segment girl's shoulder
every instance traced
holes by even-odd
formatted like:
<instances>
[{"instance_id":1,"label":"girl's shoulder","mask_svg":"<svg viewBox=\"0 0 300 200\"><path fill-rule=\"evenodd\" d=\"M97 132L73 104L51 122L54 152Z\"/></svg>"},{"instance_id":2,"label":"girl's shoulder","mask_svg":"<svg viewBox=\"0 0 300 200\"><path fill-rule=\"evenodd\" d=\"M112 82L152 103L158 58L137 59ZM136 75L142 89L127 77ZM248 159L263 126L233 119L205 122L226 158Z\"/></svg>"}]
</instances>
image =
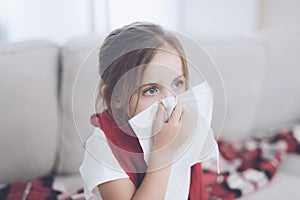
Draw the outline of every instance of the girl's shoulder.
<instances>
[{"instance_id":1,"label":"girl's shoulder","mask_svg":"<svg viewBox=\"0 0 300 200\"><path fill-rule=\"evenodd\" d=\"M100 142L101 141L102 143L104 139L106 142L106 138L102 129L98 127L94 127L94 129L90 135L85 139L83 143L83 147L85 148L91 144L92 144L98 141Z\"/></svg>"},{"instance_id":2,"label":"girl's shoulder","mask_svg":"<svg viewBox=\"0 0 300 200\"><path fill-rule=\"evenodd\" d=\"M83 180L85 184L85 191L87 191L87 196L96 196L98 200L101 196L98 191L97 187L98 185L109 181L121 179L125 178L129 178L125 171L121 167L114 156L110 148L103 131L99 128L95 127L93 131L87 139L85 143L86 143L84 150L84 155L83 160L80 166L79 171Z\"/></svg>"}]
</instances>

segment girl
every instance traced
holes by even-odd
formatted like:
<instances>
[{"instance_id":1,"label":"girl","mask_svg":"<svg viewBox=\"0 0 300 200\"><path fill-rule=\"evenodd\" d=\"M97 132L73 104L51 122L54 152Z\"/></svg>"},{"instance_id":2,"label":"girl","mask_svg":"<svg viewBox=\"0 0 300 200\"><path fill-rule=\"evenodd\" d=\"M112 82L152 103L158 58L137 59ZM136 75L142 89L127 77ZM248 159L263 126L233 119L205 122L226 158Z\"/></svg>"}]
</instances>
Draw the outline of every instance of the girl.
<instances>
[{"instance_id":1,"label":"girl","mask_svg":"<svg viewBox=\"0 0 300 200\"><path fill-rule=\"evenodd\" d=\"M84 161L80 167L80 172L84 182L86 199L118 200L123 199L165 199L173 163L172 159L176 150L185 142L189 134L184 127L184 121L186 114L178 102L166 120L166 107L160 102L156 113L153 127L151 151L147 162L143 159L144 152L135 133L127 121L138 115L154 103L170 96L175 96L185 91L188 86L188 76L187 65L182 46L175 36L158 25L147 23L134 23L115 30L108 35L101 46L99 56L101 82L99 86L99 95L104 101L106 109L92 116L91 123L96 127L94 132L86 142L86 149ZM201 163L192 166L189 174L188 193L186 198L194 200L206 199L202 178ZM97 100L97 110L99 105Z\"/></svg>"}]
</instances>

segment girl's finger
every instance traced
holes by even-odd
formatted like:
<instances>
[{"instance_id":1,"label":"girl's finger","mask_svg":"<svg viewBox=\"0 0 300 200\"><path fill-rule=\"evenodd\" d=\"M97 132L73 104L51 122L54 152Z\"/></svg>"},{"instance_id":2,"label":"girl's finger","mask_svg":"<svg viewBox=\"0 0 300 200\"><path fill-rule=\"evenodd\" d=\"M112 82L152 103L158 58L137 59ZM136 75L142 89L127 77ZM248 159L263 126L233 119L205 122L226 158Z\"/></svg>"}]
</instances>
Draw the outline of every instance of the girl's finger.
<instances>
[{"instance_id":1,"label":"girl's finger","mask_svg":"<svg viewBox=\"0 0 300 200\"><path fill-rule=\"evenodd\" d=\"M176 120L174 121L179 121L181 120L182 112L182 108L179 103L177 103L170 117L170 120L168 121L172 121Z\"/></svg>"},{"instance_id":2,"label":"girl's finger","mask_svg":"<svg viewBox=\"0 0 300 200\"><path fill-rule=\"evenodd\" d=\"M156 111L156 115L154 121L154 134L158 132L162 129L164 121L165 109L163 105L161 104L163 103L159 103L157 113Z\"/></svg>"}]
</instances>

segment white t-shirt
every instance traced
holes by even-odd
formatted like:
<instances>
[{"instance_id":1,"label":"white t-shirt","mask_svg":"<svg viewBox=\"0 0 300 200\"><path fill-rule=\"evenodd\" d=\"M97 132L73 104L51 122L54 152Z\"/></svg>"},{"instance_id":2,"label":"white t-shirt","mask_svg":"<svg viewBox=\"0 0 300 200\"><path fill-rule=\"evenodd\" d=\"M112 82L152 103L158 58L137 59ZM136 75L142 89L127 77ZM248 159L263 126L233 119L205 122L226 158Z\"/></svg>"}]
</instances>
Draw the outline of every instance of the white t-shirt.
<instances>
[{"instance_id":1,"label":"white t-shirt","mask_svg":"<svg viewBox=\"0 0 300 200\"><path fill-rule=\"evenodd\" d=\"M114 180L125 178L129 178L127 174L123 171L117 160L115 158L111 150L103 132L101 129L96 127L94 131L91 136L87 139L85 147L84 159L79 169L82 178L84 182L84 192L86 200L97 200L102 199L97 186L102 183ZM106 159L110 158L110 160Z\"/></svg>"},{"instance_id":2,"label":"white t-shirt","mask_svg":"<svg viewBox=\"0 0 300 200\"><path fill-rule=\"evenodd\" d=\"M122 168L113 154L103 132L100 128L95 127L94 131L87 141L86 140L84 159L81 165L79 170L84 182L84 193L86 200L97 200L102 199L97 186L102 183L114 180L125 178L130 178L127 174ZM185 157L183 157L176 162L172 164L171 171L167 187L165 198L166 200L181 199L186 199L188 198L190 179L190 171L192 164L188 164L183 161ZM216 151L213 151L201 161L207 160L214 157ZM214 141L213 139L210 141Z\"/></svg>"}]
</instances>

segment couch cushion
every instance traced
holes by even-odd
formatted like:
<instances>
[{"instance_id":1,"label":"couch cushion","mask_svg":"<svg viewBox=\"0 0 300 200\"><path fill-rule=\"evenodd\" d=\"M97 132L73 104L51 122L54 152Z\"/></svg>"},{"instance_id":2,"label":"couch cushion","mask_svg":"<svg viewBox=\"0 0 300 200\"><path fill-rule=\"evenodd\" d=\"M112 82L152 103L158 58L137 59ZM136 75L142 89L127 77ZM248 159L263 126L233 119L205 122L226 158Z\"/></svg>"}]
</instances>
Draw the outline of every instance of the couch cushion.
<instances>
[{"instance_id":1,"label":"couch cushion","mask_svg":"<svg viewBox=\"0 0 300 200\"><path fill-rule=\"evenodd\" d=\"M83 181L80 175L81 174L73 174L71 175L63 175L55 176L54 181L52 187L55 190L60 191L64 193L68 193L77 191L78 190L83 188Z\"/></svg>"},{"instance_id":2,"label":"couch cushion","mask_svg":"<svg viewBox=\"0 0 300 200\"><path fill-rule=\"evenodd\" d=\"M297 176L300 180L300 167L299 169L300 163L300 155L293 154L289 154L291 155L286 156L280 166L280 170L281 170L292 175Z\"/></svg>"},{"instance_id":3,"label":"couch cushion","mask_svg":"<svg viewBox=\"0 0 300 200\"><path fill-rule=\"evenodd\" d=\"M224 126L221 132L221 138L228 140L242 140L250 136L255 126L254 122L257 110L257 106L259 102L262 91L262 81L265 75L266 66L267 62L266 57L267 54L266 49L262 43L253 39L228 39L224 40L211 40L201 41L219 70L223 80L224 84L226 99L226 114ZM224 116L213 114L212 126L215 131L220 131L218 127ZM214 114L219 109L218 106L223 104L223 99L214 97ZM222 93L218 87L214 88L214 82L211 82L215 96Z\"/></svg>"},{"instance_id":4,"label":"couch cushion","mask_svg":"<svg viewBox=\"0 0 300 200\"><path fill-rule=\"evenodd\" d=\"M276 128L296 124L300 119L300 88L299 90L300 80L299 76L300 72L300 30L296 30L293 32L288 32L285 34L281 32L277 34L273 32L265 33L261 39L265 44L268 51L268 59L267 72L263 77L261 98L257 107L254 123L255 127L259 130L265 130L271 128Z\"/></svg>"},{"instance_id":5,"label":"couch cushion","mask_svg":"<svg viewBox=\"0 0 300 200\"><path fill-rule=\"evenodd\" d=\"M79 172L79 167L83 159L84 150L81 143L93 132L93 128L89 121L91 115L95 112L94 107L94 97L96 86L98 79L98 58L99 46L101 41L100 37L88 36L86 37L76 38L70 41L63 47L62 54L62 64L63 68L62 73L62 89L61 93L62 109L62 130L59 161L57 168L57 173L62 174L70 174ZM95 48L96 45L98 48L90 54L91 50Z\"/></svg>"},{"instance_id":6,"label":"couch cushion","mask_svg":"<svg viewBox=\"0 0 300 200\"><path fill-rule=\"evenodd\" d=\"M56 152L57 142L58 106L57 101L58 59L59 49L54 43L43 41L30 41L25 42L0 46L0 83L1 87L0 100L1 111L0 120L0 157L1 161L0 168L0 182L10 182L18 180L28 180L49 173L54 165Z\"/></svg>"},{"instance_id":7,"label":"couch cushion","mask_svg":"<svg viewBox=\"0 0 300 200\"><path fill-rule=\"evenodd\" d=\"M256 191L248 195L239 198L239 200L248 200L267 199L297 199L300 195L300 190L298 189L300 184L300 180L299 177L295 177L295 176L284 172L278 171L274 178L273 179L270 184L267 185L263 188L259 189Z\"/></svg>"}]
</instances>

